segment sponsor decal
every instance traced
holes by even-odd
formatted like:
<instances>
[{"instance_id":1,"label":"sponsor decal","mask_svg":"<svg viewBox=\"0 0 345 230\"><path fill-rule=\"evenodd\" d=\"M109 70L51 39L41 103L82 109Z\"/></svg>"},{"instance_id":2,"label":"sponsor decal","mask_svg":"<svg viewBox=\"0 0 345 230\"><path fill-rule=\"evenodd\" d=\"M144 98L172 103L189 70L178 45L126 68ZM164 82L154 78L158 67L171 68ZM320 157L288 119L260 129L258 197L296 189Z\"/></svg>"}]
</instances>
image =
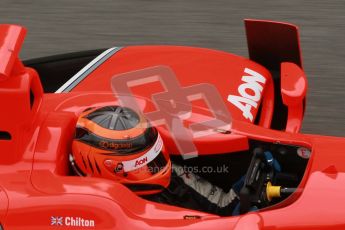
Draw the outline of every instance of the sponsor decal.
<instances>
[{"instance_id":1,"label":"sponsor decal","mask_svg":"<svg viewBox=\"0 0 345 230\"><path fill-rule=\"evenodd\" d=\"M184 219L189 220L201 219L201 216L193 215L186 215L182 218Z\"/></svg>"},{"instance_id":2,"label":"sponsor decal","mask_svg":"<svg viewBox=\"0 0 345 230\"><path fill-rule=\"evenodd\" d=\"M139 160L138 159L135 163L135 167L141 166L143 164L147 162L147 157L144 158Z\"/></svg>"},{"instance_id":3,"label":"sponsor decal","mask_svg":"<svg viewBox=\"0 0 345 230\"><path fill-rule=\"evenodd\" d=\"M99 144L100 147L108 149L115 149L113 150L122 149L127 149L132 148L132 143L117 143L105 141L100 141Z\"/></svg>"},{"instance_id":4,"label":"sponsor decal","mask_svg":"<svg viewBox=\"0 0 345 230\"><path fill-rule=\"evenodd\" d=\"M309 149L302 147L298 148L297 151L298 156L302 157L300 158L308 159L310 158L311 152Z\"/></svg>"},{"instance_id":5,"label":"sponsor decal","mask_svg":"<svg viewBox=\"0 0 345 230\"><path fill-rule=\"evenodd\" d=\"M244 71L245 75L241 77L243 82L238 88L238 92L240 96L236 95L229 95L227 100L235 106L242 111L244 118L249 119L252 123L254 118L251 111L252 107L257 108L262 95L263 86L266 82L266 78L257 72L246 67Z\"/></svg>"},{"instance_id":6,"label":"sponsor decal","mask_svg":"<svg viewBox=\"0 0 345 230\"><path fill-rule=\"evenodd\" d=\"M138 158L131 160L122 162L124 172L127 172L135 170L140 168L146 165L150 162L156 158L161 151L163 146L163 142L159 134L158 135L157 139L154 145L142 156Z\"/></svg>"},{"instance_id":7,"label":"sponsor decal","mask_svg":"<svg viewBox=\"0 0 345 230\"><path fill-rule=\"evenodd\" d=\"M58 216L51 216L51 225L54 226L62 226L81 227L95 227L95 220L91 219L85 219L81 217L76 217L68 216L64 217Z\"/></svg>"}]
</instances>

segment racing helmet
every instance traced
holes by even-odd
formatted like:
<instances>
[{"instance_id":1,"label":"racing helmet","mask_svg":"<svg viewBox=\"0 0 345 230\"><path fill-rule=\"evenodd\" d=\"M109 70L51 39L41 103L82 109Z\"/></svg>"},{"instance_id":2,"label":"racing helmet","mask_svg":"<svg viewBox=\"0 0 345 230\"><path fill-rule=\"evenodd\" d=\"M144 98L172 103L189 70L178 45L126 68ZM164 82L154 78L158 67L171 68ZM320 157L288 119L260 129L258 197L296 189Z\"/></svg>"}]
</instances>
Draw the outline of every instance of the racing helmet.
<instances>
[{"instance_id":1,"label":"racing helmet","mask_svg":"<svg viewBox=\"0 0 345 230\"><path fill-rule=\"evenodd\" d=\"M72 144L72 153L69 158L73 169L78 176L92 176L106 178L123 184L139 195L158 193L169 185L171 173L171 162L169 156L164 147L162 139L156 128L150 125L150 123L141 115L129 108L118 106L107 106L99 108L91 108L82 112L78 119L76 127L75 137Z\"/></svg>"}]
</instances>

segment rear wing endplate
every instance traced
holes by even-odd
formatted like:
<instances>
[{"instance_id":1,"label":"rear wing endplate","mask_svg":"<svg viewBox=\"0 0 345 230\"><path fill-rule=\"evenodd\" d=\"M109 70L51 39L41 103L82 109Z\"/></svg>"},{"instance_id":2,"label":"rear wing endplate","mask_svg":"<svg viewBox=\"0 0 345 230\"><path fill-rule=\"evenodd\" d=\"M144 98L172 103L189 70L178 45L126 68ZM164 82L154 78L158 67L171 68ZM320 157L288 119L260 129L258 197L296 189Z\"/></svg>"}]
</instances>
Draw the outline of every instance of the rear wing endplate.
<instances>
[{"instance_id":1,"label":"rear wing endplate","mask_svg":"<svg viewBox=\"0 0 345 230\"><path fill-rule=\"evenodd\" d=\"M20 26L14 25L0 25L0 81L5 80L10 77L14 68L17 72L20 69L24 69L22 64L18 57L22 44L23 44L26 32L26 29Z\"/></svg>"},{"instance_id":2,"label":"rear wing endplate","mask_svg":"<svg viewBox=\"0 0 345 230\"><path fill-rule=\"evenodd\" d=\"M269 69L279 70L281 62L291 62L302 68L302 56L301 54L298 27L292 24L272 21L263 20L245 19L245 24L247 39L249 54L250 59L264 66Z\"/></svg>"},{"instance_id":3,"label":"rear wing endplate","mask_svg":"<svg viewBox=\"0 0 345 230\"><path fill-rule=\"evenodd\" d=\"M273 73L280 73L280 76L273 76L275 87L275 110L273 114L273 120L271 126L276 129L280 129L284 128L283 120L286 121L285 131L295 133L300 131L305 109L305 98L307 90L307 82L305 74L303 70L298 28L297 26L287 23L263 20L246 19L245 24L249 54L250 59L264 66Z\"/></svg>"}]
</instances>

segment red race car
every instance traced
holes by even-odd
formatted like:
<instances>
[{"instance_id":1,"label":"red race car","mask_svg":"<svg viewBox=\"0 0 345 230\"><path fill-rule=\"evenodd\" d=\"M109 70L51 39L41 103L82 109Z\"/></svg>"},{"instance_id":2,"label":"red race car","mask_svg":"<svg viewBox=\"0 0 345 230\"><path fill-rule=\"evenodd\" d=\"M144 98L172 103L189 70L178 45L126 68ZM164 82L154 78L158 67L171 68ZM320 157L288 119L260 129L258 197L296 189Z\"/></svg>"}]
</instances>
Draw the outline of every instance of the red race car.
<instances>
[{"instance_id":1,"label":"red race car","mask_svg":"<svg viewBox=\"0 0 345 230\"><path fill-rule=\"evenodd\" d=\"M286 23L246 19L245 24L250 59L225 52L201 48L173 46L146 46L116 47L105 50L95 50L22 61L18 57L26 32L24 28L16 25L0 25L0 150L0 229L232 229L345 229L345 181L344 138L299 134L306 105L307 80L303 70L297 26Z\"/></svg>"}]
</instances>

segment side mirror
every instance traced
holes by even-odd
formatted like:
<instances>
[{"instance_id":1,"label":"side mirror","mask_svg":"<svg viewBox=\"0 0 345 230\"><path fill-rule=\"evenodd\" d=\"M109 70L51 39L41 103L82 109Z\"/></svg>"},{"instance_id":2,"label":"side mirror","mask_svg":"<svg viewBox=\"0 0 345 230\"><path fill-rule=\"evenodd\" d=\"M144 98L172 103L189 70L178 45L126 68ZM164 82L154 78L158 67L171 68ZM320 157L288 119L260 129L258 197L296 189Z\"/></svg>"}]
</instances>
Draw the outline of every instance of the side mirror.
<instances>
[{"instance_id":1,"label":"side mirror","mask_svg":"<svg viewBox=\"0 0 345 230\"><path fill-rule=\"evenodd\" d=\"M296 133L300 130L304 114L305 99L307 90L307 82L305 74L303 70L297 65L293 63L287 62L282 62L281 65L281 90L282 100L284 104L288 107L288 117L287 122L286 131Z\"/></svg>"},{"instance_id":2,"label":"side mirror","mask_svg":"<svg viewBox=\"0 0 345 230\"><path fill-rule=\"evenodd\" d=\"M289 107L290 106L298 105L298 104L302 103L306 95L307 89L307 82L305 74L303 70L297 65L293 63L287 62L283 62L281 65L281 93L283 101L283 103Z\"/></svg>"}]
</instances>

